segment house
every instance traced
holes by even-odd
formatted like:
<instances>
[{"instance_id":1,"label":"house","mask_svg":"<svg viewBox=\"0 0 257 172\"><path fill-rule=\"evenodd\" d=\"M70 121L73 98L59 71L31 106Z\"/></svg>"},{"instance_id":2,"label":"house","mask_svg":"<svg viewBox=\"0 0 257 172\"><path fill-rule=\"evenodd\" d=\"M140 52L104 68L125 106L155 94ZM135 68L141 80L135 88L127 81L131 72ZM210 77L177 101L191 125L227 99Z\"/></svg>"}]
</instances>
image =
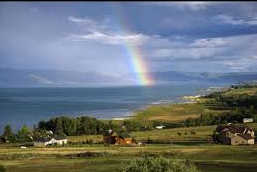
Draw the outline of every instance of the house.
<instances>
[{"instance_id":1,"label":"house","mask_svg":"<svg viewBox=\"0 0 257 172\"><path fill-rule=\"evenodd\" d=\"M103 137L103 141L104 143L115 144L116 143L116 139L117 135L113 130L106 130L108 131L104 132Z\"/></svg>"},{"instance_id":2,"label":"house","mask_svg":"<svg viewBox=\"0 0 257 172\"><path fill-rule=\"evenodd\" d=\"M228 124L228 125L218 125L215 131L214 139L219 142L224 144L237 145L245 145L249 144L250 145L254 144L254 131L251 129L245 126L232 124Z\"/></svg>"},{"instance_id":3,"label":"house","mask_svg":"<svg viewBox=\"0 0 257 172\"><path fill-rule=\"evenodd\" d=\"M249 123L253 122L253 118L243 118L243 123Z\"/></svg>"},{"instance_id":4,"label":"house","mask_svg":"<svg viewBox=\"0 0 257 172\"><path fill-rule=\"evenodd\" d=\"M37 147L45 147L51 145L63 145L67 144L68 139L65 137L60 136L56 136L54 137L40 138L35 140L34 142L34 146Z\"/></svg>"},{"instance_id":5,"label":"house","mask_svg":"<svg viewBox=\"0 0 257 172\"><path fill-rule=\"evenodd\" d=\"M105 143L118 145L133 144L135 143L135 140L130 137L127 133L122 133L118 135L117 133L112 130L107 130L103 135L103 142Z\"/></svg>"},{"instance_id":6,"label":"house","mask_svg":"<svg viewBox=\"0 0 257 172\"><path fill-rule=\"evenodd\" d=\"M120 134L120 135L116 137L116 141L115 145L122 145L131 144L135 143L135 139L134 141L128 134L124 133Z\"/></svg>"},{"instance_id":7,"label":"house","mask_svg":"<svg viewBox=\"0 0 257 172\"><path fill-rule=\"evenodd\" d=\"M241 145L239 144L244 145L248 145L246 144L250 145L253 145L254 143L254 139L251 135L247 134L236 134L235 137L231 138L231 145Z\"/></svg>"}]
</instances>

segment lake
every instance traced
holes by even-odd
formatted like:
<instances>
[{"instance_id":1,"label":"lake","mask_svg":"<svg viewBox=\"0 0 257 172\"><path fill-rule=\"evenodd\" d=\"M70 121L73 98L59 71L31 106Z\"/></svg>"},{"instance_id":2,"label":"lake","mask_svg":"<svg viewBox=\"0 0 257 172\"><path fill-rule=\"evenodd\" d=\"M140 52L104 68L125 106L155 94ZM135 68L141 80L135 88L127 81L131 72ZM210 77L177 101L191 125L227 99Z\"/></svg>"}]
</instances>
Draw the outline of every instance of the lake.
<instances>
[{"instance_id":1,"label":"lake","mask_svg":"<svg viewBox=\"0 0 257 172\"><path fill-rule=\"evenodd\" d=\"M136 110L141 109L148 105L173 102L181 102L184 95L191 95L206 94L205 92L200 90L213 86L228 86L228 84L215 83L181 83L165 86L146 86L124 87L113 87L91 88L0 88L0 129L1 131L6 124L9 124L16 130L24 124L25 124L31 127L39 121L62 115L67 115L72 117L83 116L93 116L99 119L107 119L127 116L132 114Z\"/></svg>"}]
</instances>

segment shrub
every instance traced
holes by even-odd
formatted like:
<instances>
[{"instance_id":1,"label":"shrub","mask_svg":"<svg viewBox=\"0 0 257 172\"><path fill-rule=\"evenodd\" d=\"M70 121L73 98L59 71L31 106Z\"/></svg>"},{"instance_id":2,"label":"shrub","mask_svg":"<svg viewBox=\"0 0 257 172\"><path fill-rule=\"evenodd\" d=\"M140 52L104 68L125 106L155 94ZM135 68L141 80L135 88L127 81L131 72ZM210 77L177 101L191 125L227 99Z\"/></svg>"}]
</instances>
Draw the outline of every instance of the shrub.
<instances>
[{"instance_id":1,"label":"shrub","mask_svg":"<svg viewBox=\"0 0 257 172\"><path fill-rule=\"evenodd\" d=\"M193 163L192 163L188 161L183 161L175 160L171 161L162 157L144 157L146 158L137 159L130 161L127 166L121 168L120 171L121 172L200 172Z\"/></svg>"},{"instance_id":2,"label":"shrub","mask_svg":"<svg viewBox=\"0 0 257 172\"><path fill-rule=\"evenodd\" d=\"M169 161L163 158L149 157L144 157L146 158L140 159L132 160L127 166L121 169L121 172L168 172L169 166Z\"/></svg>"},{"instance_id":3,"label":"shrub","mask_svg":"<svg viewBox=\"0 0 257 172\"><path fill-rule=\"evenodd\" d=\"M197 134L196 133L196 132L192 130L191 133L193 135Z\"/></svg>"},{"instance_id":4,"label":"shrub","mask_svg":"<svg viewBox=\"0 0 257 172\"><path fill-rule=\"evenodd\" d=\"M5 172L6 170L4 166L2 165L0 165L0 172Z\"/></svg>"},{"instance_id":5,"label":"shrub","mask_svg":"<svg viewBox=\"0 0 257 172\"><path fill-rule=\"evenodd\" d=\"M150 139L150 137L148 137L147 142L148 144L153 143L153 140Z\"/></svg>"},{"instance_id":6,"label":"shrub","mask_svg":"<svg viewBox=\"0 0 257 172\"><path fill-rule=\"evenodd\" d=\"M102 157L106 157L110 156L110 153L108 152L84 152L82 153L73 154L69 154L62 156L65 158L73 159L80 158L87 158L85 159L89 158Z\"/></svg>"}]
</instances>

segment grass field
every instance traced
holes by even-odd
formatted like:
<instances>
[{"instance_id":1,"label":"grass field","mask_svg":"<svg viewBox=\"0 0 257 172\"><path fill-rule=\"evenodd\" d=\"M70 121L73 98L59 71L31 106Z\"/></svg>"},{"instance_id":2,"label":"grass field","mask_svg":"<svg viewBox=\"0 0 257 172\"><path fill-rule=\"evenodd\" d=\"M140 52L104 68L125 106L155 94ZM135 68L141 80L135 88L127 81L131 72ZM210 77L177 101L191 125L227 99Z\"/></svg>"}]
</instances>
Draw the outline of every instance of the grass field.
<instances>
[{"instance_id":1,"label":"grass field","mask_svg":"<svg viewBox=\"0 0 257 172\"><path fill-rule=\"evenodd\" d=\"M7 172L41 172L45 171L52 172L88 172L86 171L102 172L106 171L110 172L114 172L125 163L130 160L143 155L160 155L170 159L189 159L195 162L199 168L206 172L221 171L227 172L232 171L236 172L245 171L254 172L257 168L257 145L251 146L239 146L219 145L206 142L212 133L216 126L205 126L203 127L180 128L172 129L156 130L144 132L138 132L130 133L138 140L147 140L149 136L153 141L167 141L170 137L174 140L173 144L148 144L144 147L124 147L111 145L110 147L106 147L102 144L84 145L75 146L71 145L64 147L40 148L28 147L24 149L19 148L19 144L0 144L0 164L7 166ZM107 156L102 157L80 158L65 158L66 155L86 153L87 152L108 152ZM82 141L87 139L91 139L95 142L101 140L102 136L98 135L99 136L75 136L69 137L69 141L74 142ZM257 123L249 124L252 127L257 127ZM190 134L190 131L196 131L195 135ZM176 133L181 132L181 137ZM186 131L188 135L184 135Z\"/></svg>"},{"instance_id":2,"label":"grass field","mask_svg":"<svg viewBox=\"0 0 257 172\"><path fill-rule=\"evenodd\" d=\"M224 95L228 96L235 95L240 95L244 94L253 95L256 93L257 93L257 88L255 87L251 88L239 88L230 90L224 93Z\"/></svg>"},{"instance_id":3,"label":"grass field","mask_svg":"<svg viewBox=\"0 0 257 172\"><path fill-rule=\"evenodd\" d=\"M168 129L158 130L146 131L132 132L130 135L139 141L144 141L149 139L147 138L149 138L154 141L167 141L171 139L174 141L208 141L213 133L216 127L216 125L212 125L214 126L201 126L197 127L181 128ZM102 135L83 135L81 136L69 136L68 138L70 142L80 142L92 139L94 143L97 143L102 141L103 137ZM256 129L257 127L257 123L250 123L245 125L249 126L251 128ZM191 134L191 130L195 132L195 134ZM181 136L178 135L178 133L181 133Z\"/></svg>"},{"instance_id":4,"label":"grass field","mask_svg":"<svg viewBox=\"0 0 257 172\"><path fill-rule=\"evenodd\" d=\"M238 167L253 167L252 172L257 168L257 146L245 146L235 147L220 145L208 145L208 144L188 146L178 145L172 145L174 146L166 145L148 145L144 147L90 147L76 148L72 147L62 148L28 148L27 150L23 150L15 148L1 149L1 154L5 154L9 155L14 154L24 154L33 153L35 157L25 158L15 158L8 160L1 160L1 163L7 167L7 171L14 172L36 172L43 171L56 172L60 171L64 172L73 171L93 171L97 172L108 171L113 172L124 163L131 159L142 156L144 154L152 154L165 156L166 158L173 159L189 159L195 162L205 171L213 171L221 168L224 170L228 166L234 166L233 169L229 168L224 171L238 171ZM54 157L57 155L55 154L61 155L88 152L108 152L111 154L106 157L84 158L79 158L71 159Z\"/></svg>"},{"instance_id":5,"label":"grass field","mask_svg":"<svg viewBox=\"0 0 257 172\"><path fill-rule=\"evenodd\" d=\"M204 98L200 98L198 102L188 103L173 104L163 105L154 105L150 106L145 109L136 112L134 118L133 116L134 119L145 120L162 120L168 122L177 123L185 120L188 118L196 118L200 116L201 114L205 114L210 113L216 115L220 114L229 110L229 109L221 107L216 107L213 105L211 106L205 102L211 101L211 99Z\"/></svg>"},{"instance_id":6,"label":"grass field","mask_svg":"<svg viewBox=\"0 0 257 172\"><path fill-rule=\"evenodd\" d=\"M204 104L196 103L190 103L186 104L175 104L161 105L155 106L157 105L151 106L149 107L144 110L143 110L136 112L135 119L156 120L163 120L171 122L179 122L186 119L190 117L193 118L195 118L199 116L204 112L209 110Z\"/></svg>"},{"instance_id":7,"label":"grass field","mask_svg":"<svg viewBox=\"0 0 257 172\"><path fill-rule=\"evenodd\" d=\"M190 117L193 118L199 117L201 114L206 113L210 113L218 115L219 114L228 110L230 110L226 108L222 107L221 108L219 104L218 107L215 107L215 104L211 106L205 103L207 102L214 101L214 99L208 98L197 98L197 102L196 100L195 103L169 104L167 105L154 105L150 106L145 109L136 112L134 118L142 120L142 119L147 120L164 120L170 122L179 122L184 120ZM244 88L232 89L223 93L226 96L240 95L244 94L253 95L257 93L257 89L256 87L254 88Z\"/></svg>"}]
</instances>

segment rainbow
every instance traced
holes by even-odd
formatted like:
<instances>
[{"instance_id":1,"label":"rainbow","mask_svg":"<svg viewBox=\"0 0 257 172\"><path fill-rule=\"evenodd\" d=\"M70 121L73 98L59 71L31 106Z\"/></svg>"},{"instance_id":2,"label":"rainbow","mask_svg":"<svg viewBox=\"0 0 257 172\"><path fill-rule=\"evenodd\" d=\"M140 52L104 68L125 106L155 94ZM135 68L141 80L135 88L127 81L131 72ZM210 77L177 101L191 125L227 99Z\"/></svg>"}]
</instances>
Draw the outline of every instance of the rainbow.
<instances>
[{"instance_id":1,"label":"rainbow","mask_svg":"<svg viewBox=\"0 0 257 172\"><path fill-rule=\"evenodd\" d=\"M126 46L127 53L129 54L129 57L131 61L131 66L133 70L134 74L136 74L137 82L138 85L148 86L149 85L153 85L154 83L154 81L152 77L149 73L148 67L146 62L144 60L143 55L138 47L135 46L131 44L127 43Z\"/></svg>"},{"instance_id":2,"label":"rainbow","mask_svg":"<svg viewBox=\"0 0 257 172\"><path fill-rule=\"evenodd\" d=\"M154 80L152 76L150 74L147 63L144 59L143 53L142 52L139 47L136 46L131 43L125 41L124 43L126 52L127 52L130 63L134 74L135 74L136 80L138 85L147 86L152 85L154 84ZM113 8L114 6L114 11L116 11L117 15L116 15L119 22L119 24L120 30L126 33L128 33L130 32L128 28L129 28L127 20L127 17L125 17L122 7L118 4L112 4Z\"/></svg>"}]
</instances>

